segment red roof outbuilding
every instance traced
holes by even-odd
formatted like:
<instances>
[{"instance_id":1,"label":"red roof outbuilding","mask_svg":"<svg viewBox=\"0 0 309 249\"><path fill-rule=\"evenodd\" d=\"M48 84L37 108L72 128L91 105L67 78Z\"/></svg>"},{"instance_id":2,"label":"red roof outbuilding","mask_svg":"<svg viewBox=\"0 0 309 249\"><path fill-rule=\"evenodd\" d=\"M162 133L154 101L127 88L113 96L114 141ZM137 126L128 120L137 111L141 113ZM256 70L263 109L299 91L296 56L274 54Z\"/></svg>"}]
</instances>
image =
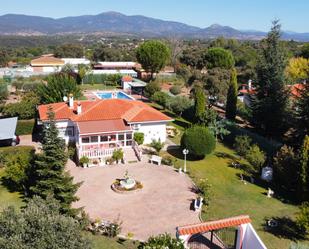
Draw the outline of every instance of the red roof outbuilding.
<instances>
[{"instance_id":1,"label":"red roof outbuilding","mask_svg":"<svg viewBox=\"0 0 309 249\"><path fill-rule=\"evenodd\" d=\"M190 235L194 234L207 232L210 231L217 230L229 227L233 227L238 226L244 224L251 223L251 220L248 215L241 215L243 216L238 216L229 218L212 221L205 222L191 225L182 226L177 228L179 236L180 235Z\"/></svg>"}]
</instances>

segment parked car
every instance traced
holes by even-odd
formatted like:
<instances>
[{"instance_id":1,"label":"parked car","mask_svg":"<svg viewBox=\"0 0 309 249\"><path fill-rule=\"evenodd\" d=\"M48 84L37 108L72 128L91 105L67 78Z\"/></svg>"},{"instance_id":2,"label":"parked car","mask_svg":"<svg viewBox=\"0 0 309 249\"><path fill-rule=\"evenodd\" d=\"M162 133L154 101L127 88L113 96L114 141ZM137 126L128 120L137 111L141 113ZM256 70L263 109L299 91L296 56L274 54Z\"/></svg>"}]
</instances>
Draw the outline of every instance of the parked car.
<instances>
[{"instance_id":1,"label":"parked car","mask_svg":"<svg viewBox=\"0 0 309 249\"><path fill-rule=\"evenodd\" d=\"M17 117L12 117L14 118L8 118L0 119L0 146L16 146L18 143L19 145L20 140L19 136L16 135Z\"/></svg>"},{"instance_id":2,"label":"parked car","mask_svg":"<svg viewBox=\"0 0 309 249\"><path fill-rule=\"evenodd\" d=\"M14 135L12 138L8 139L4 139L0 140L0 146L15 146L19 144L20 143L20 139L18 135Z\"/></svg>"}]
</instances>

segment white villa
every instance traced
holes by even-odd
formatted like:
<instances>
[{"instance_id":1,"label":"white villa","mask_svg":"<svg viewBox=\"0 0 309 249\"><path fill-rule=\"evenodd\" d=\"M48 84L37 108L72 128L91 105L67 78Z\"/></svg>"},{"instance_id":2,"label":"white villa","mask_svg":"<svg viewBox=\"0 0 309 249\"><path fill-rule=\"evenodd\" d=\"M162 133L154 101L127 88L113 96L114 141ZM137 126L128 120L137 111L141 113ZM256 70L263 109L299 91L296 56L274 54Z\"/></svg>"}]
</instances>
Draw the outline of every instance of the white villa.
<instances>
[{"instance_id":1,"label":"white villa","mask_svg":"<svg viewBox=\"0 0 309 249\"><path fill-rule=\"evenodd\" d=\"M78 150L78 157L86 156L92 159L98 158L100 159L110 157L116 148L134 148L136 144L133 139L134 132L140 132L144 133L144 143L148 144L155 140L160 140L165 143L166 137L166 124L173 119L142 102L137 100L115 99L109 99L90 101L74 101L71 96L68 102L63 102L38 106L39 116L39 122L44 123L48 122L47 112L49 105L55 114L56 125L60 132L60 136L64 138L66 142L75 142Z\"/></svg>"}]
</instances>

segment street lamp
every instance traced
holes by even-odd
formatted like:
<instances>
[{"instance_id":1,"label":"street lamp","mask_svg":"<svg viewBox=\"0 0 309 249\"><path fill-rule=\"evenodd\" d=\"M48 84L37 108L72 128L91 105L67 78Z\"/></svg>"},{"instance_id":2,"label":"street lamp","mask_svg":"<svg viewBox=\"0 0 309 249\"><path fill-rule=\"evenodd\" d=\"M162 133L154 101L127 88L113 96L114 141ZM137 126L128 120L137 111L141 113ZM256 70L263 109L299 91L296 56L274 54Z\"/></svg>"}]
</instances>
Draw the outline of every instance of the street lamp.
<instances>
[{"instance_id":1,"label":"street lamp","mask_svg":"<svg viewBox=\"0 0 309 249\"><path fill-rule=\"evenodd\" d=\"M186 173L186 156L189 152L189 150L187 149L185 149L182 151L184 155L184 173Z\"/></svg>"}]
</instances>

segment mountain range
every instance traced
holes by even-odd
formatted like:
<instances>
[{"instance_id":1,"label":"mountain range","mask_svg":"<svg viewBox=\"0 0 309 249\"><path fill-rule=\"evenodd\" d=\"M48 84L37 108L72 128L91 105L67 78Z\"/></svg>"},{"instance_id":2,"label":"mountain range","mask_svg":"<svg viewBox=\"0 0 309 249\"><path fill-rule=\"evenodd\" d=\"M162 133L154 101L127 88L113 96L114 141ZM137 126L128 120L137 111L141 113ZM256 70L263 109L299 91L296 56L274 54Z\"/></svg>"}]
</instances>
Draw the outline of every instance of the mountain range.
<instances>
[{"instance_id":1,"label":"mountain range","mask_svg":"<svg viewBox=\"0 0 309 249\"><path fill-rule=\"evenodd\" d=\"M97 15L88 15L59 18L57 19L45 17L14 14L7 14L0 17L0 35L48 35L63 34L107 32L108 33L134 35L142 37L167 37L196 38L208 39L222 36L228 38L252 40L258 40L264 38L267 33L259 31L241 31L228 26L222 26L217 23L205 28L201 28L185 24L180 22L168 21L137 15L128 16L117 12L105 12ZM309 33L289 32L282 32L282 38L288 40L309 41Z\"/></svg>"}]
</instances>

